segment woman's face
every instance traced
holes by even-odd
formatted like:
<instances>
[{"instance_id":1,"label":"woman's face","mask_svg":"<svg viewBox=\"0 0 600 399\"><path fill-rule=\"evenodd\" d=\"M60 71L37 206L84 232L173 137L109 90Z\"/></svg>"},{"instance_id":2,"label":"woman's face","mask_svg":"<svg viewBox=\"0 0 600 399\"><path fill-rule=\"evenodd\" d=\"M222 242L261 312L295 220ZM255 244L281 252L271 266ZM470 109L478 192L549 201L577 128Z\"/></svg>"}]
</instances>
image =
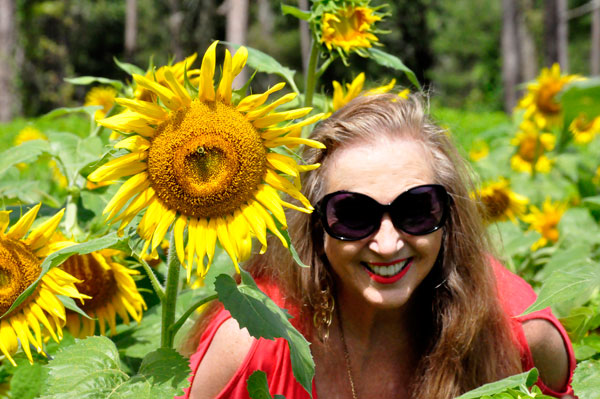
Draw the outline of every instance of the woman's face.
<instances>
[{"instance_id":1,"label":"woman's face","mask_svg":"<svg viewBox=\"0 0 600 399\"><path fill-rule=\"evenodd\" d=\"M387 213L382 217L380 229L367 237L357 241L342 241L325 234L324 241L324 250L335 275L341 295L365 301L373 307L384 309L398 308L406 304L417 288L433 267L440 249L442 237L442 229L426 235L415 236L396 229ZM325 174L326 193L344 190L365 194L382 204L391 203L398 195L415 186L435 183L430 158L418 142L383 136L376 141L359 142L338 150L333 154Z\"/></svg>"}]
</instances>

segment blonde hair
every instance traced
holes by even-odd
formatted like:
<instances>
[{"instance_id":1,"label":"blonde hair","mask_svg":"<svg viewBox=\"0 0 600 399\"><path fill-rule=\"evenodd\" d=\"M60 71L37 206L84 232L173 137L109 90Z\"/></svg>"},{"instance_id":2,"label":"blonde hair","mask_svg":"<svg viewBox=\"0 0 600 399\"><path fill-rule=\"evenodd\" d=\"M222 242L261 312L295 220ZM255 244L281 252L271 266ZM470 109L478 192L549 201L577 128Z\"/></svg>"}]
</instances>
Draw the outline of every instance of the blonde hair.
<instances>
[{"instance_id":1,"label":"blonde hair","mask_svg":"<svg viewBox=\"0 0 600 399\"><path fill-rule=\"evenodd\" d=\"M426 323L425 340L412 391L415 398L452 398L478 386L516 373L521 371L520 359L510 329L509 323L500 305L490 262L490 248L487 235L474 202L469 196L472 186L468 165L459 154L448 133L432 122L426 114L421 96L412 94L405 100L393 94L359 96L316 127L310 137L326 145L326 149L305 148L304 155L306 164L321 163L322 167L306 173L303 180L303 192L314 205L324 194L324 183L331 155L341 148L372 140L384 135L417 141L430 155L436 183L443 185L451 196L450 216L445 225L442 246L435 266L416 292ZM255 277L266 277L276 282L285 294L289 302L298 304L305 327L310 330L312 316L319 306L324 288L332 284L331 272L323 250L323 230L315 216L295 212L288 214L288 228L294 246L303 262L312 267L300 268L285 249L272 238L269 243L269 249L265 255L252 257L246 267Z\"/></svg>"}]
</instances>

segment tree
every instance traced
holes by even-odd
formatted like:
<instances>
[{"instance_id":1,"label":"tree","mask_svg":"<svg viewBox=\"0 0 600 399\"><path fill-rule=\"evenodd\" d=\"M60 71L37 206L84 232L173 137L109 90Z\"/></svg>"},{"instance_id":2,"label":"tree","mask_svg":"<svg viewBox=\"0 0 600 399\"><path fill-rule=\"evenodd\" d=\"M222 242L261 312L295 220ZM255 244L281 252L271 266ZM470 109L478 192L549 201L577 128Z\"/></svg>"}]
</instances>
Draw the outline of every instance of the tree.
<instances>
[{"instance_id":1,"label":"tree","mask_svg":"<svg viewBox=\"0 0 600 399\"><path fill-rule=\"evenodd\" d=\"M544 3L544 61L547 67L555 63L559 63L562 70L566 72L569 68L568 63L568 29L567 6L567 0L546 0Z\"/></svg>"},{"instance_id":2,"label":"tree","mask_svg":"<svg viewBox=\"0 0 600 399\"><path fill-rule=\"evenodd\" d=\"M9 121L13 118L20 108L20 100L16 88L16 63L17 33L15 13L15 5L14 0L0 0L0 94L0 122L5 122Z\"/></svg>"},{"instance_id":3,"label":"tree","mask_svg":"<svg viewBox=\"0 0 600 399\"><path fill-rule=\"evenodd\" d=\"M247 44L248 22L248 18L249 0L226 0L226 40L232 43L243 45ZM234 87L241 87L247 80L247 73L245 69L236 77Z\"/></svg>"},{"instance_id":4,"label":"tree","mask_svg":"<svg viewBox=\"0 0 600 399\"><path fill-rule=\"evenodd\" d=\"M596 1L595 3L595 7L592 12L591 46L590 61L590 74L596 76L600 74L600 2Z\"/></svg>"},{"instance_id":5,"label":"tree","mask_svg":"<svg viewBox=\"0 0 600 399\"><path fill-rule=\"evenodd\" d=\"M513 109L517 102L517 85L520 81L519 66L519 60L517 22L517 5L515 0L503 0L502 4L503 8L501 46L502 50L502 78L504 90L504 110L509 113Z\"/></svg>"},{"instance_id":6,"label":"tree","mask_svg":"<svg viewBox=\"0 0 600 399\"><path fill-rule=\"evenodd\" d=\"M125 35L124 41L125 45L125 57L129 62L133 61L136 48L137 40L137 0L127 0L126 3Z\"/></svg>"}]
</instances>

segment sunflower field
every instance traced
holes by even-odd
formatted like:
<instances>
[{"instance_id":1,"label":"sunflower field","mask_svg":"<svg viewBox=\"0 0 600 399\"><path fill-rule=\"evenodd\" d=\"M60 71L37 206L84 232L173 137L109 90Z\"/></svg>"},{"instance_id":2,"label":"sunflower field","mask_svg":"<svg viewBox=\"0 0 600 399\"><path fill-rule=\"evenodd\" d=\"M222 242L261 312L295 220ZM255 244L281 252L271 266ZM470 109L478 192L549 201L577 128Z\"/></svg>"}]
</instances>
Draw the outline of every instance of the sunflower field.
<instances>
[{"instance_id":1,"label":"sunflower field","mask_svg":"<svg viewBox=\"0 0 600 399\"><path fill-rule=\"evenodd\" d=\"M174 398L190 385L188 360L177 351L189 328L207 303L218 299L253 337L282 337L288 340L295 377L310 393L314 367L307 340L289 323L288 315L262 292L242 266L253 252L265 252L269 234L278 238L302 267L286 229L286 211L312 213L313 207L300 191L302 173L320 166L303 164L298 154L302 146L323 147L321 143L306 138L312 127L361 93L397 93L399 100L423 89L415 74L396 56L387 52L377 39L386 32L378 27L389 15L387 7L373 7L368 0L338 1L318 0L309 11L282 5L282 13L309 22L312 41L307 73L301 76L271 55L249 47L215 41L201 52L161 65L139 66L117 60L115 66L129 76L123 81L97 76L70 77L68 83L89 88L84 103L76 107L58 108L21 126L6 125L0 153L0 398ZM540 297L526 312L552 307L572 339L578 364L572 385L580 399L599 398L600 366L600 79L562 73L556 64L527 84L522 97L511 116L460 114L432 103L431 114L453 137L471 163L479 189L474 194L502 262L533 285ZM460 398L541 398L535 369L463 394ZM324 79L330 65L349 66L353 55L386 68L398 77L384 83L362 71L347 82ZM271 398L264 373L257 371L247 383L251 398ZM253 77L257 72L269 75L276 82L264 91L253 91ZM243 69L250 71L251 78L238 89L233 82Z\"/></svg>"}]
</instances>

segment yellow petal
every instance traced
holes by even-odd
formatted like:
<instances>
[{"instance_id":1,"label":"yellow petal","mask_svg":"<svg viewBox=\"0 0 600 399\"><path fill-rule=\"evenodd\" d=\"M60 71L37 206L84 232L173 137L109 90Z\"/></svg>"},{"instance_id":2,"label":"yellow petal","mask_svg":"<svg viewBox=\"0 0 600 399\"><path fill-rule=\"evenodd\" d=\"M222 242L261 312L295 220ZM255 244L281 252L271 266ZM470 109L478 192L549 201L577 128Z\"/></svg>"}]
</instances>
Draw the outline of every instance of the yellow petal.
<instances>
[{"instance_id":1,"label":"yellow petal","mask_svg":"<svg viewBox=\"0 0 600 399\"><path fill-rule=\"evenodd\" d=\"M143 162L148 158L148 151L142 151L140 152L134 152L124 155L112 160L98 168L88 176L88 180L95 182L115 180L121 177L139 173L147 169L147 163Z\"/></svg>"},{"instance_id":2,"label":"yellow petal","mask_svg":"<svg viewBox=\"0 0 600 399\"><path fill-rule=\"evenodd\" d=\"M123 207L130 199L135 197L136 195L145 190L150 186L149 176L147 172L142 172L135 175L130 178L124 183L121 186L111 199L104 209L103 214L109 214L106 218L108 220L112 219Z\"/></svg>"},{"instance_id":3,"label":"yellow petal","mask_svg":"<svg viewBox=\"0 0 600 399\"><path fill-rule=\"evenodd\" d=\"M288 244L287 242L275 224L272 217L263 207L258 201L252 201L250 204L256 211L260 218L265 221L267 227L273 234L279 238L285 248L288 248Z\"/></svg>"},{"instance_id":4,"label":"yellow petal","mask_svg":"<svg viewBox=\"0 0 600 399\"><path fill-rule=\"evenodd\" d=\"M237 273L240 273L238 262L239 254L237 253L237 249L235 245L232 241L232 238L228 229L228 224L224 218L218 217L217 220L216 228L218 240L223 248L229 255L233 262Z\"/></svg>"},{"instance_id":5,"label":"yellow petal","mask_svg":"<svg viewBox=\"0 0 600 399\"><path fill-rule=\"evenodd\" d=\"M138 232L140 236L146 240L151 240L152 236L154 232L155 228L158 224L162 215L162 207L159 199L151 202L149 206L141 220L138 226Z\"/></svg>"},{"instance_id":6,"label":"yellow petal","mask_svg":"<svg viewBox=\"0 0 600 399\"><path fill-rule=\"evenodd\" d=\"M47 318L45 314L38 304L34 302L30 306L30 311L35 315L36 319L42 323L46 329L50 334L52 338L57 343L59 340L55 333L52 325Z\"/></svg>"},{"instance_id":7,"label":"yellow petal","mask_svg":"<svg viewBox=\"0 0 600 399\"><path fill-rule=\"evenodd\" d=\"M251 110L255 109L265 103L268 98L268 96L274 92L281 90L286 84L282 82L275 85L264 93L251 95L247 96L241 100L238 104L236 108L239 112L247 112Z\"/></svg>"},{"instance_id":8,"label":"yellow petal","mask_svg":"<svg viewBox=\"0 0 600 399\"><path fill-rule=\"evenodd\" d=\"M234 78L239 74L244 67L246 63L248 56L248 51L246 47L240 46L236 51L233 57L232 74Z\"/></svg>"},{"instance_id":9,"label":"yellow petal","mask_svg":"<svg viewBox=\"0 0 600 399\"><path fill-rule=\"evenodd\" d=\"M29 230L33 222L34 221L41 206L41 202L23 215L9 230L6 237L13 239L18 240L25 236L25 235Z\"/></svg>"},{"instance_id":10,"label":"yellow petal","mask_svg":"<svg viewBox=\"0 0 600 399\"><path fill-rule=\"evenodd\" d=\"M150 146L150 142L141 136L133 135L122 140L114 145L114 148L119 149L126 149L132 152L135 152L147 150Z\"/></svg>"},{"instance_id":11,"label":"yellow petal","mask_svg":"<svg viewBox=\"0 0 600 399\"><path fill-rule=\"evenodd\" d=\"M230 104L231 98L233 77L232 70L232 61L230 52L227 49L225 52L225 57L222 69L222 74L220 82L218 87L217 94L217 100L219 100L226 104Z\"/></svg>"},{"instance_id":12,"label":"yellow petal","mask_svg":"<svg viewBox=\"0 0 600 399\"><path fill-rule=\"evenodd\" d=\"M0 235L4 234L5 231L10 222L10 218L9 216L12 211L0 211Z\"/></svg>"},{"instance_id":13,"label":"yellow petal","mask_svg":"<svg viewBox=\"0 0 600 399\"><path fill-rule=\"evenodd\" d=\"M257 128L265 128L287 120L291 120L303 117L313 110L309 107L302 108L278 113L273 113L258 119L257 119L252 122L253 126Z\"/></svg>"},{"instance_id":14,"label":"yellow petal","mask_svg":"<svg viewBox=\"0 0 600 399\"><path fill-rule=\"evenodd\" d=\"M137 113L129 111L126 111L119 114L106 118L97 121L98 124L113 130L117 130L122 132L129 133L135 132L146 137L153 137L155 133L155 128L151 126L154 122Z\"/></svg>"},{"instance_id":15,"label":"yellow petal","mask_svg":"<svg viewBox=\"0 0 600 399\"><path fill-rule=\"evenodd\" d=\"M157 82L155 82L143 76L137 74L133 74L132 76L138 85L155 93L160 99L166 107L173 111L176 111L181 108L182 105L180 100L173 91Z\"/></svg>"},{"instance_id":16,"label":"yellow petal","mask_svg":"<svg viewBox=\"0 0 600 399\"><path fill-rule=\"evenodd\" d=\"M271 187L267 185L259 185L259 188L256 193L255 198L266 208L270 211L283 227L285 229L287 225L285 214L283 209L281 205L279 196L275 190Z\"/></svg>"},{"instance_id":17,"label":"yellow petal","mask_svg":"<svg viewBox=\"0 0 600 399\"><path fill-rule=\"evenodd\" d=\"M197 274L203 276L206 274L204 263L204 259L206 252L206 237L208 225L207 219L203 218L198 220L197 226L195 251L197 256Z\"/></svg>"},{"instance_id":18,"label":"yellow petal","mask_svg":"<svg viewBox=\"0 0 600 399\"><path fill-rule=\"evenodd\" d=\"M148 118L154 119L158 122L165 121L168 117L168 112L162 107L154 103L145 101L122 98L116 98L114 101L132 111L142 115Z\"/></svg>"},{"instance_id":19,"label":"yellow petal","mask_svg":"<svg viewBox=\"0 0 600 399\"><path fill-rule=\"evenodd\" d=\"M242 214L248 223L251 227L255 235L261 244L263 249L266 249L267 245L266 234L266 222L258 215L256 211L253 207L248 205L245 205L241 207Z\"/></svg>"},{"instance_id":20,"label":"yellow petal","mask_svg":"<svg viewBox=\"0 0 600 399\"><path fill-rule=\"evenodd\" d=\"M317 122L322 119L325 115L324 113L320 113L302 120L297 123L288 125L283 127L276 127L265 129L265 131L261 132L261 137L265 140L271 140L276 138L286 133L293 131L299 131L302 127L310 125Z\"/></svg>"},{"instance_id":21,"label":"yellow petal","mask_svg":"<svg viewBox=\"0 0 600 399\"><path fill-rule=\"evenodd\" d=\"M29 343L28 335L25 330L27 329L24 322L18 316L14 316L9 319L10 324L15 332L21 344L21 348L25 353L31 364L33 364L32 354L31 353Z\"/></svg>"},{"instance_id":22,"label":"yellow petal","mask_svg":"<svg viewBox=\"0 0 600 399\"><path fill-rule=\"evenodd\" d=\"M40 248L45 245L54 233L60 222L65 212L65 208L63 208L52 217L43 223L31 232L25 241L34 251Z\"/></svg>"},{"instance_id":23,"label":"yellow petal","mask_svg":"<svg viewBox=\"0 0 600 399\"><path fill-rule=\"evenodd\" d=\"M314 210L308 199L291 183L288 180L271 170L267 169L267 172L264 178L266 183L275 188L286 193L301 202L309 211Z\"/></svg>"},{"instance_id":24,"label":"yellow petal","mask_svg":"<svg viewBox=\"0 0 600 399\"><path fill-rule=\"evenodd\" d=\"M209 221L206 231L206 252L208 259L206 269L208 270L211 264L214 257L216 242L217 238L216 225L216 219L212 218Z\"/></svg>"},{"instance_id":25,"label":"yellow petal","mask_svg":"<svg viewBox=\"0 0 600 399\"><path fill-rule=\"evenodd\" d=\"M246 118L251 121L260 118L264 116L279 106L283 104L287 103L291 101L297 97L297 93L288 93L277 100L264 107L251 111L246 114Z\"/></svg>"},{"instance_id":26,"label":"yellow petal","mask_svg":"<svg viewBox=\"0 0 600 399\"><path fill-rule=\"evenodd\" d=\"M165 79L167 83L171 89L179 98L182 103L185 107L189 106L191 103L191 98L189 94L185 88L178 82L171 71L168 68L165 72Z\"/></svg>"},{"instance_id":27,"label":"yellow petal","mask_svg":"<svg viewBox=\"0 0 600 399\"><path fill-rule=\"evenodd\" d=\"M297 137L281 137L275 139L267 140L262 143L268 148L273 148L281 146L305 145L313 148L324 149L327 147L325 145L315 140Z\"/></svg>"},{"instance_id":28,"label":"yellow petal","mask_svg":"<svg viewBox=\"0 0 600 399\"><path fill-rule=\"evenodd\" d=\"M155 192L152 187L148 187L147 189L143 191L129 204L127 208L116 217L114 219L111 223L115 223L121 220L132 219L136 215L143 209L151 204L154 200Z\"/></svg>"},{"instance_id":29,"label":"yellow petal","mask_svg":"<svg viewBox=\"0 0 600 399\"><path fill-rule=\"evenodd\" d=\"M11 357L11 353L15 353L18 349L18 340L16 335L12 327L6 320L0 320L0 350L15 368L17 365L13 358Z\"/></svg>"},{"instance_id":30,"label":"yellow petal","mask_svg":"<svg viewBox=\"0 0 600 399\"><path fill-rule=\"evenodd\" d=\"M191 218L188 227L188 232L187 255L187 272L188 282L190 281L191 275L191 271L193 267L195 248L197 241L197 231L198 219L194 218Z\"/></svg>"},{"instance_id":31,"label":"yellow petal","mask_svg":"<svg viewBox=\"0 0 600 399\"><path fill-rule=\"evenodd\" d=\"M163 207L162 211L162 215L153 235L151 248L153 252L162 242L167 231L171 225L176 216L176 211Z\"/></svg>"},{"instance_id":32,"label":"yellow petal","mask_svg":"<svg viewBox=\"0 0 600 399\"><path fill-rule=\"evenodd\" d=\"M184 248L184 230L187 223L187 217L181 214L177 219L174 226L174 236L176 251L179 261L183 266L185 257Z\"/></svg>"},{"instance_id":33,"label":"yellow petal","mask_svg":"<svg viewBox=\"0 0 600 399\"><path fill-rule=\"evenodd\" d=\"M280 171L291 176L298 176L299 174L297 169L297 165L295 161L289 157L285 155L273 152L267 154L267 162L272 168Z\"/></svg>"},{"instance_id":34,"label":"yellow petal","mask_svg":"<svg viewBox=\"0 0 600 399\"><path fill-rule=\"evenodd\" d=\"M35 337L35 346L39 353L40 352L42 348L42 342L41 331L40 327L39 322L32 312L28 309L24 314L27 320L29 327L34 331Z\"/></svg>"},{"instance_id":35,"label":"yellow petal","mask_svg":"<svg viewBox=\"0 0 600 399\"><path fill-rule=\"evenodd\" d=\"M205 52L202 63L201 68L199 89L198 98L202 101L215 101L214 79L214 75L216 60L216 47L219 41L214 41Z\"/></svg>"}]
</instances>

